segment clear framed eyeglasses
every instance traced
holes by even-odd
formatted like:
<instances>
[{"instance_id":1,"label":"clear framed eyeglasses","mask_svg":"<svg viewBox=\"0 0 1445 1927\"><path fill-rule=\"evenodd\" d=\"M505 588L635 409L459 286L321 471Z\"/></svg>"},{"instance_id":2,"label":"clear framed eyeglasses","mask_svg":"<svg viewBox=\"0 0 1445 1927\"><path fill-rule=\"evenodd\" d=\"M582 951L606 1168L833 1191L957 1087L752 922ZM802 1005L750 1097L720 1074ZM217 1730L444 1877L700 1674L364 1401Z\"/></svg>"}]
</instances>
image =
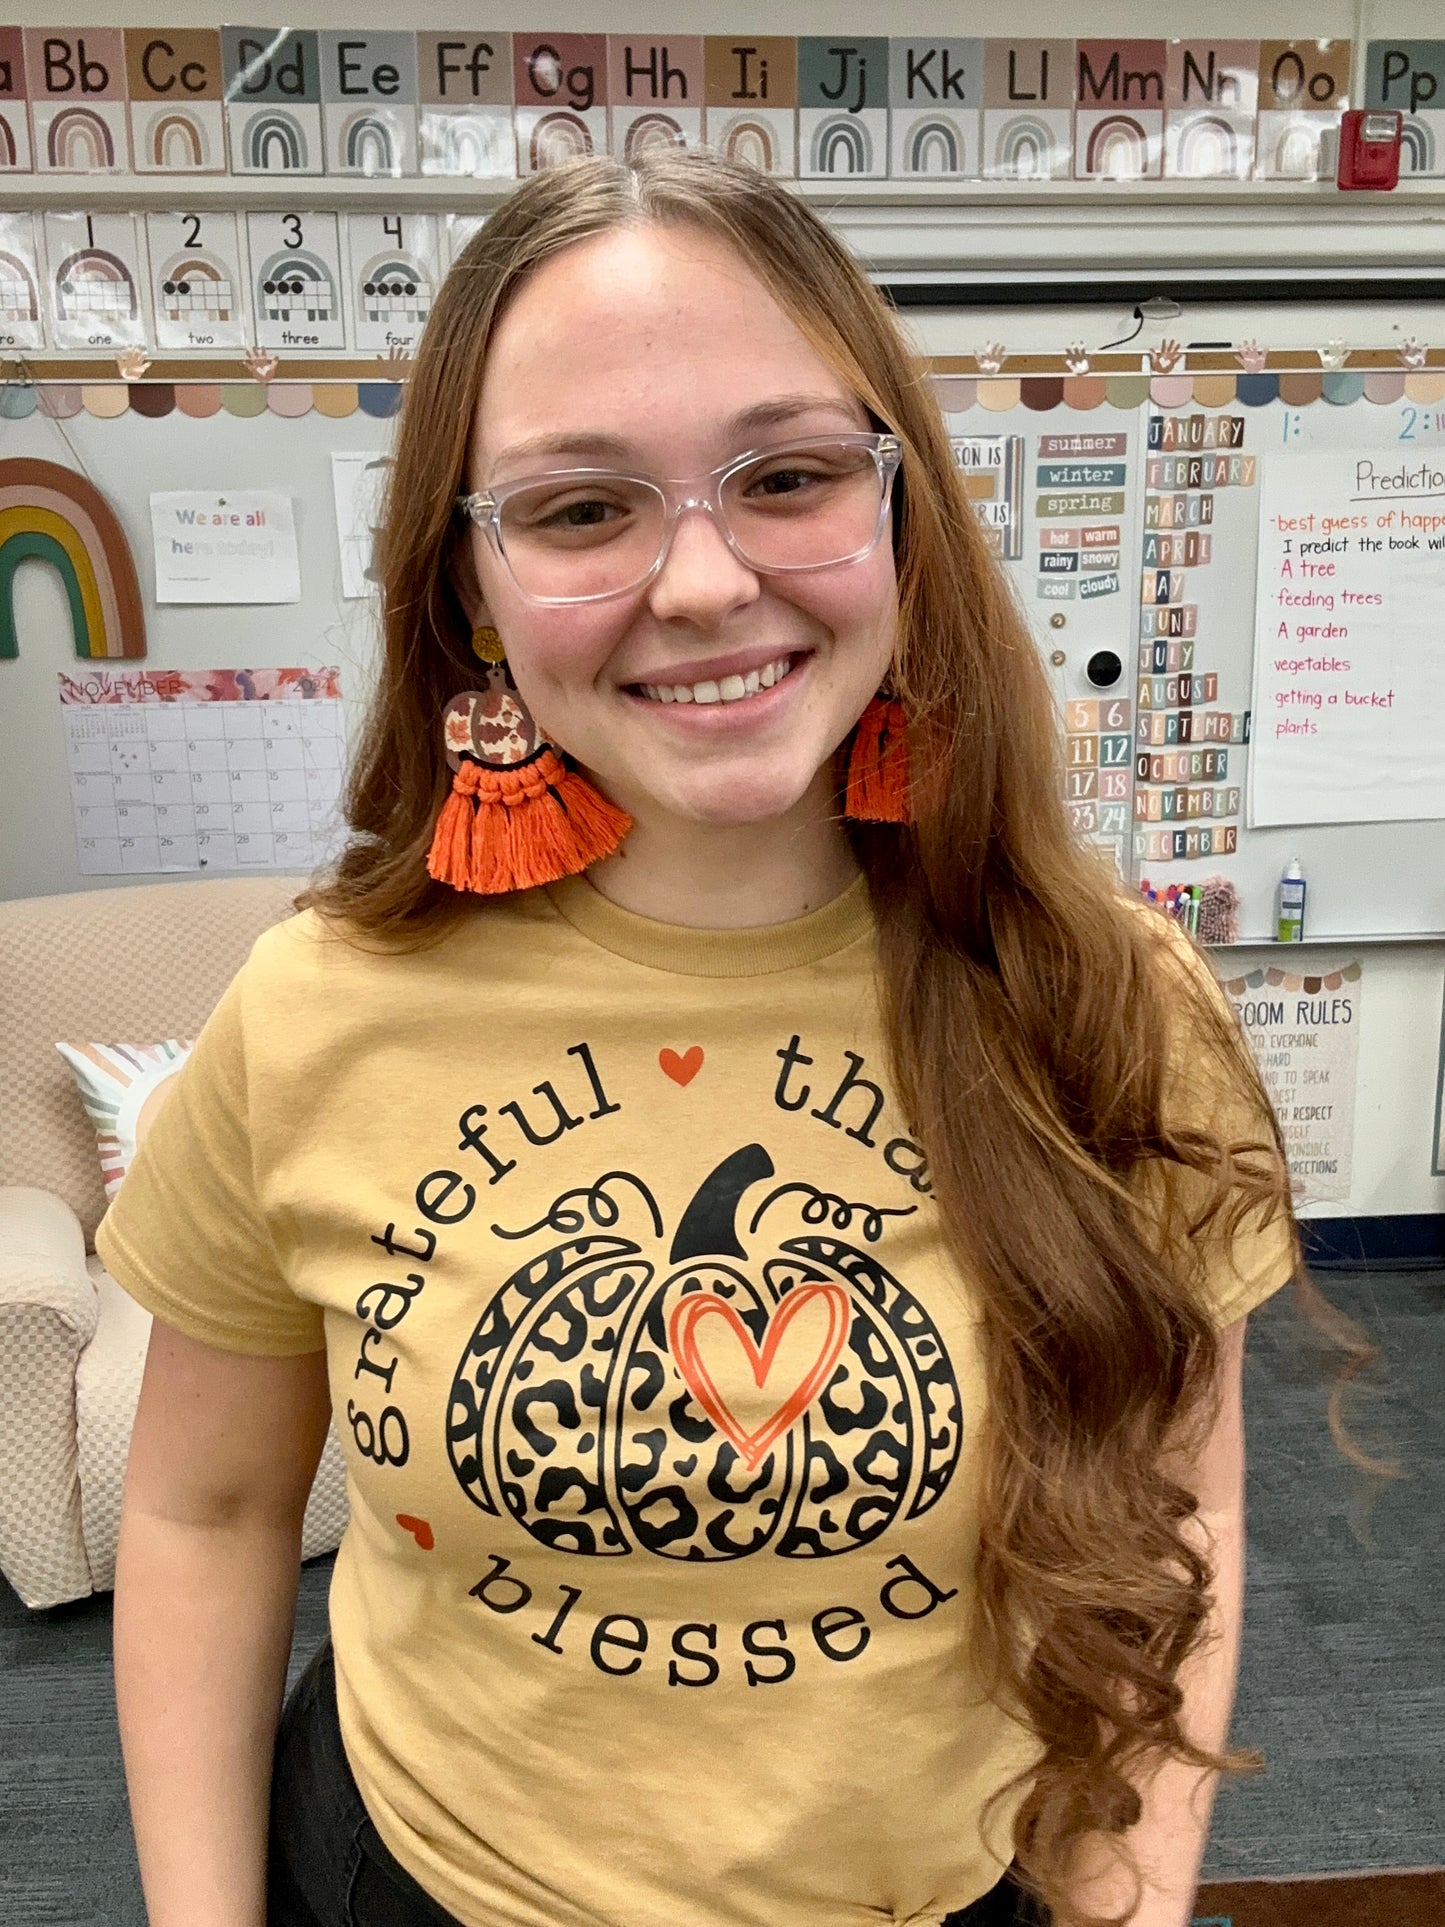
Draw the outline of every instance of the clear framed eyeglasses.
<instances>
[{"instance_id":1,"label":"clear framed eyeglasses","mask_svg":"<svg viewBox=\"0 0 1445 1927\"><path fill-rule=\"evenodd\" d=\"M598 468L571 468L513 480L457 498L459 508L484 531L528 601L551 605L591 602L637 590L662 568L679 516L694 509L711 515L735 556L749 569L767 574L823 569L859 560L877 545L884 528L903 449L897 437L887 433L851 433L805 439L743 454L701 478L662 480Z\"/></svg>"}]
</instances>

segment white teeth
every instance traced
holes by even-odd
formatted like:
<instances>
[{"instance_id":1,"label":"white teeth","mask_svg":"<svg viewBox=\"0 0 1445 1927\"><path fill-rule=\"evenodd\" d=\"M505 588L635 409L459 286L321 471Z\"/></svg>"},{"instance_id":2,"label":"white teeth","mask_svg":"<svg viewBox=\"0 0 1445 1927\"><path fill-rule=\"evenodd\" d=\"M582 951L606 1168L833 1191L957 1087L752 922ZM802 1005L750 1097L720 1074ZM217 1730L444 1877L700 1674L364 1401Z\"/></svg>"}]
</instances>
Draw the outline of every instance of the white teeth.
<instances>
[{"instance_id":1,"label":"white teeth","mask_svg":"<svg viewBox=\"0 0 1445 1927\"><path fill-rule=\"evenodd\" d=\"M716 681L704 680L692 685L665 685L643 684L639 686L646 699L663 703L695 703L704 705L736 702L773 686L792 671L792 658L783 657L743 676L731 675Z\"/></svg>"}]
</instances>

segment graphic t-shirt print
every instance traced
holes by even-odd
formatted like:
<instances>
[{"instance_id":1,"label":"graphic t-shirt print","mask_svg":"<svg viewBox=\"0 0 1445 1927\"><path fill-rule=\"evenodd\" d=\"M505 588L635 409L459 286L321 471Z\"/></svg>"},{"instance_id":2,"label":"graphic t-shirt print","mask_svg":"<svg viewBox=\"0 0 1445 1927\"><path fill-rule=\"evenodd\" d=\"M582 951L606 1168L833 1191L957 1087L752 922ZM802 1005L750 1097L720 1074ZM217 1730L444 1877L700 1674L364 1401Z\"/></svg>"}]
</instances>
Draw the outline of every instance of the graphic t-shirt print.
<instances>
[{"instance_id":1,"label":"graphic t-shirt print","mask_svg":"<svg viewBox=\"0 0 1445 1927\"><path fill-rule=\"evenodd\" d=\"M959 1457L959 1391L934 1323L873 1252L887 1218L912 1213L844 1200L805 1180L780 1181L768 1150L754 1142L729 1155L705 1176L675 1228L669 1228L643 1179L618 1171L558 1198L542 1223L497 1235L550 1244L520 1265L484 1310L454 1376L448 1430L450 1461L466 1495L485 1513L507 1512L545 1547L615 1557L636 1551L682 1561L733 1560L764 1551L807 1560L845 1553L873 1541L895 1520L925 1513L945 1489Z\"/></svg>"},{"instance_id":2,"label":"graphic t-shirt print","mask_svg":"<svg viewBox=\"0 0 1445 1927\"><path fill-rule=\"evenodd\" d=\"M570 1652L578 1626L592 1625L586 1651L600 1673L635 1674L663 1630L595 1595L585 1577L649 1566L659 1576L764 1557L776 1576L826 1564L850 1596L787 1597L825 1660L856 1659L872 1639L857 1598L872 1598L891 1621L921 1620L955 1597L889 1535L927 1516L951 1487L964 1441L959 1383L937 1323L888 1262L890 1239L922 1206L880 1202L837 1174L856 1160L825 1155L844 1133L904 1180L903 1197L929 1197L926 1161L916 1143L875 1128L887 1099L853 1050L833 1095L797 1035L779 1050L760 1045L761 1102L745 1101L761 1129L720 1156L715 1124L694 1162L676 1142L641 1146L516 1216L508 1213L512 1174L579 1169L592 1124L606 1119L616 1147L626 1144L629 1103L614 1101L589 1044L568 1046L567 1067L508 1104L468 1106L458 1117L458 1150L475 1160L423 1174L412 1193L422 1223L373 1238L404 1270L367 1288L355 1303L363 1328L346 1415L355 1448L392 1486L396 1498L378 1508L426 1554L439 1542L425 1504L407 1501L419 1430L446 1453L439 1470L475 1510L478 1571L468 1597L524 1629L546 1653ZM428 1278L449 1258L452 1280L484 1279L471 1320L449 1328L458 1347L423 1412L392 1336L428 1299ZM672 1627L665 1677L670 1685L708 1685L722 1676L718 1626L709 1618ZM783 1617L740 1625L746 1684L779 1683L797 1669ZM682 1089L695 1088L706 1054L660 1051L657 1072ZM536 1560L488 1532L486 1521L528 1535ZM679 1591L681 1614L706 1603L705 1589ZM866 1567L842 1558L873 1547ZM658 1158L656 1189L643 1173Z\"/></svg>"}]
</instances>

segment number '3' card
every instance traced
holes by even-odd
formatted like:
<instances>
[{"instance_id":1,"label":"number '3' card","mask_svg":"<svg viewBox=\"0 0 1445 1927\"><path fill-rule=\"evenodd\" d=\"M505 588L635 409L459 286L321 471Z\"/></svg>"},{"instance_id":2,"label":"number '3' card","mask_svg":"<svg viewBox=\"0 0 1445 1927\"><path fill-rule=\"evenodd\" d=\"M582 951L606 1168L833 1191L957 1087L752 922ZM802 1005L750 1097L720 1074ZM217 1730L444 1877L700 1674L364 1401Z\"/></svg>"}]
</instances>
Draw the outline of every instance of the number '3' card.
<instances>
[{"instance_id":1,"label":"number '3' card","mask_svg":"<svg viewBox=\"0 0 1445 1927\"><path fill-rule=\"evenodd\" d=\"M341 293L342 275L336 214L327 212L277 213L251 211L247 215L251 295L257 341L265 347L293 354L310 350L345 349L346 341Z\"/></svg>"}]
</instances>

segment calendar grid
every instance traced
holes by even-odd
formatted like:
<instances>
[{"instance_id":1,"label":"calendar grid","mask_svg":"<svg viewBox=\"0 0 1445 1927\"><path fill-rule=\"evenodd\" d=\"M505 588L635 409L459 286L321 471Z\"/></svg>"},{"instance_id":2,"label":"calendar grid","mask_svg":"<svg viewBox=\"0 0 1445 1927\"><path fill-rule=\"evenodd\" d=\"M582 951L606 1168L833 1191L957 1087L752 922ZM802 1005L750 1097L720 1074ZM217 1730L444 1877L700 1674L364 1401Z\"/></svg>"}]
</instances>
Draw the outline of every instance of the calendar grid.
<instances>
[{"instance_id":1,"label":"calendar grid","mask_svg":"<svg viewBox=\"0 0 1445 1927\"><path fill-rule=\"evenodd\" d=\"M212 870L312 869L333 859L344 834L338 807L344 767L344 727L337 671L213 672L195 679L207 689L164 698L147 688L110 690L98 700L75 695L74 679L61 677L68 766L81 875L138 874ZM297 677L298 688L253 700L216 694L263 675ZM319 681L328 693L300 694L299 679L314 691Z\"/></svg>"}]
</instances>

